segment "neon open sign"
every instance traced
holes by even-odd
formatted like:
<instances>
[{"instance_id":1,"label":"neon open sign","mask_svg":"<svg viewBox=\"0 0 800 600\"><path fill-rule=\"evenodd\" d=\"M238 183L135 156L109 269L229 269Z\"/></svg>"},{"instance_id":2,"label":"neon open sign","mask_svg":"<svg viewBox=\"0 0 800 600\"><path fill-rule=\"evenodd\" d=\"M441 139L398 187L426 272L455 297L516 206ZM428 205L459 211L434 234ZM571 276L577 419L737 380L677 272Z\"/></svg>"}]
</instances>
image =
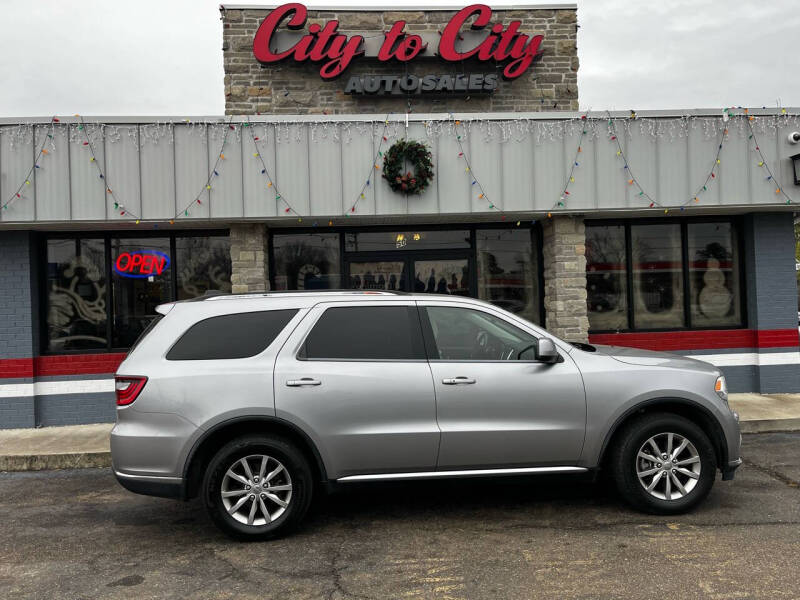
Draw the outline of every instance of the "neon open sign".
<instances>
[{"instance_id":1,"label":"neon open sign","mask_svg":"<svg viewBox=\"0 0 800 600\"><path fill-rule=\"evenodd\" d=\"M114 264L114 271L121 276L131 278L146 278L157 275L161 275L168 267L170 263L169 257L164 253L156 250L147 249L139 251L125 252L121 253L117 258Z\"/></svg>"}]
</instances>

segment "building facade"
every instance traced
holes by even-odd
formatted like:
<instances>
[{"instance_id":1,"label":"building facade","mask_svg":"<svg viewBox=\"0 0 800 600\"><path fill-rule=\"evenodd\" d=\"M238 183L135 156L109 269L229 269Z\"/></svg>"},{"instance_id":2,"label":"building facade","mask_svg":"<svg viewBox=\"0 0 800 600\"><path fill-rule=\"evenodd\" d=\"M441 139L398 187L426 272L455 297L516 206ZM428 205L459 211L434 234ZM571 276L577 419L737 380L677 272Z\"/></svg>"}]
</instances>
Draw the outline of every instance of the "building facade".
<instances>
[{"instance_id":1,"label":"building facade","mask_svg":"<svg viewBox=\"0 0 800 600\"><path fill-rule=\"evenodd\" d=\"M110 421L114 418L113 371L153 318L157 304L196 297L212 290L240 292L347 288L459 294L483 298L541 325L566 340L673 351L710 361L725 371L731 391L800 392L793 216L800 189L795 183L790 157L798 152L789 135L800 129L798 109L588 112L577 111L576 9L571 5L491 10L477 5L460 10L381 11L315 10L293 4L275 8L222 7L226 117L102 118L64 117L0 120L0 404L0 428Z\"/></svg>"}]
</instances>

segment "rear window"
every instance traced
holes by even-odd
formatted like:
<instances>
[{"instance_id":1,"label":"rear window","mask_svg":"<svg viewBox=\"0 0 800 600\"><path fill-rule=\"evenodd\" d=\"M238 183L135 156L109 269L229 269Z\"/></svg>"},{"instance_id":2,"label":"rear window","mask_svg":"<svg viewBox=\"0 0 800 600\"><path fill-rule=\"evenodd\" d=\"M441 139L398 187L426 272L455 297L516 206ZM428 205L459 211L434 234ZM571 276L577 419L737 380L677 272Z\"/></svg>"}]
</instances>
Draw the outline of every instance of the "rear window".
<instances>
[{"instance_id":1,"label":"rear window","mask_svg":"<svg viewBox=\"0 0 800 600\"><path fill-rule=\"evenodd\" d=\"M351 307L329 308L314 326L307 338L298 357L302 359L335 360L414 360L425 359L418 316L415 307L397 306L385 306L383 307Z\"/></svg>"},{"instance_id":2,"label":"rear window","mask_svg":"<svg viewBox=\"0 0 800 600\"><path fill-rule=\"evenodd\" d=\"M198 322L183 334L168 352L166 360L195 360L234 359L250 357L260 353L268 347L298 311L292 310L281 310L242 313L212 317Z\"/></svg>"}]
</instances>

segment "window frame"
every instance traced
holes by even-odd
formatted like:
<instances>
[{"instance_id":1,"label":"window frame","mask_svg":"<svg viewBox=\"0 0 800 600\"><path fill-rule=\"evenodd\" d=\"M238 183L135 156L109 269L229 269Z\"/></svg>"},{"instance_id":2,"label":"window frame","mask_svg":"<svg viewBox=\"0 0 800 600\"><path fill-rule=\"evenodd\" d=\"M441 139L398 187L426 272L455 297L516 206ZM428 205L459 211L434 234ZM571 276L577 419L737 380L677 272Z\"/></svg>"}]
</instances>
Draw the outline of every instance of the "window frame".
<instances>
[{"instance_id":1,"label":"window frame","mask_svg":"<svg viewBox=\"0 0 800 600\"><path fill-rule=\"evenodd\" d=\"M419 308L414 301L390 301L386 302L327 303L318 304L315 308L320 312L312 316L312 320L302 335L293 356L295 360L302 362L359 363L412 363L427 362L428 358L424 335L422 329L422 320ZM415 314L418 326L411 329L412 344L422 351L422 358L389 359L343 358L311 358L304 356L307 339L328 310L340 308L381 308L384 307L405 308L409 313L410 320Z\"/></svg>"},{"instance_id":2,"label":"window frame","mask_svg":"<svg viewBox=\"0 0 800 600\"><path fill-rule=\"evenodd\" d=\"M224 229L168 231L155 229L145 231L131 230L48 232L41 235L37 241L39 272L37 277L39 322L39 355L47 356L128 353L131 348L113 346L113 267L111 259L112 246L111 239L168 238L169 242L170 260L170 267L175 266L176 239L187 237L229 237L229 230ZM81 240L84 239L102 240L104 246L105 267L104 274L107 282L105 297L107 310L106 329L106 348L58 350L54 351L49 349L48 321L49 301L47 296L48 284L47 266L48 262L48 241L53 240ZM171 268L170 277L170 299L165 302L174 302L177 295L177 268Z\"/></svg>"},{"instance_id":3,"label":"window frame","mask_svg":"<svg viewBox=\"0 0 800 600\"><path fill-rule=\"evenodd\" d=\"M645 333L688 331L707 331L748 329L748 324L744 229L742 216L710 216L683 218L676 217L629 219L585 219L585 226L623 226L625 235L626 283L625 287L627 298L627 327L616 329L589 329L589 334L607 334L640 332ZM661 328L635 328L633 298L634 291L633 276L633 257L631 229L632 225L650 225L654 224L676 224L680 225L681 270L683 297L684 326ZM738 254L740 319L740 324L696 327L692 325L690 275L688 251L688 225L697 223L728 223L735 234L735 250Z\"/></svg>"}]
</instances>

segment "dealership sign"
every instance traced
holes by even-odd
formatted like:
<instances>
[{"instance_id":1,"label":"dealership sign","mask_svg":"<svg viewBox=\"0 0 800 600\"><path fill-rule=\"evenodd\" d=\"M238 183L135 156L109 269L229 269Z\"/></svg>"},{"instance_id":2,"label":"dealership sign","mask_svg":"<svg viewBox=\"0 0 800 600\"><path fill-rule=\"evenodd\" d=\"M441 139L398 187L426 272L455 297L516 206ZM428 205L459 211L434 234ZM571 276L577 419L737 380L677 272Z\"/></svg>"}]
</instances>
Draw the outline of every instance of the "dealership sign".
<instances>
[{"instance_id":1,"label":"dealership sign","mask_svg":"<svg viewBox=\"0 0 800 600\"><path fill-rule=\"evenodd\" d=\"M122 252L117 258L114 264L114 271L121 276L131 278L147 278L164 273L170 263L169 258L165 253L156 250L144 249L144 250L129 252Z\"/></svg>"},{"instance_id":2,"label":"dealership sign","mask_svg":"<svg viewBox=\"0 0 800 600\"><path fill-rule=\"evenodd\" d=\"M382 36L339 33L339 21L331 20L323 24L313 23L303 32L309 11L301 3L290 3L271 10L258 29L253 42L254 57L265 66L287 59L298 63L313 62L319 64L320 76L327 81L339 76L358 58L364 56L374 58L383 63L394 61L405 64L423 57L437 58L450 63L461 63L468 59L502 65L502 76L510 81L523 75L540 55L543 36L520 33L521 21L515 20L505 25L498 23L490 25L492 10L487 5L475 4L459 10L440 31L417 34L406 33L406 21L396 21ZM409 75L352 77L347 85L347 92L353 94L465 93L490 92L497 87L497 74L428 75L420 77ZM474 17L470 27L462 31L467 22Z\"/></svg>"}]
</instances>

